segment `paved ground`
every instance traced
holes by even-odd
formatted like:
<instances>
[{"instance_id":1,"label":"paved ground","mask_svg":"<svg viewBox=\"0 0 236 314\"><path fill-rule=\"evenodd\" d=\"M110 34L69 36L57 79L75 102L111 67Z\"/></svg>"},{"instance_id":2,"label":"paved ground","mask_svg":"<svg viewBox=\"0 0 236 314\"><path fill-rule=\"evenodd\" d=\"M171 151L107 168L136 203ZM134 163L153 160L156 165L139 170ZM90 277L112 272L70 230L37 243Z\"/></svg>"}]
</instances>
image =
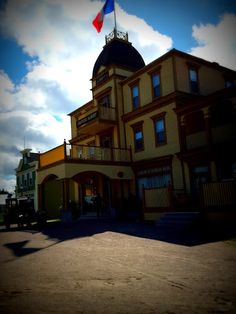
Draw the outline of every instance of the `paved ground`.
<instances>
[{"instance_id":1,"label":"paved ground","mask_svg":"<svg viewBox=\"0 0 236 314\"><path fill-rule=\"evenodd\" d=\"M0 313L19 313L23 314L46 313L146 313L164 313L168 314L179 313L236 313L236 247L227 242L207 237L198 233L185 234L181 233L159 232L155 226L126 223L82 221L69 225L56 224L48 226L41 233L36 230L13 231L7 232L0 229Z\"/></svg>"}]
</instances>

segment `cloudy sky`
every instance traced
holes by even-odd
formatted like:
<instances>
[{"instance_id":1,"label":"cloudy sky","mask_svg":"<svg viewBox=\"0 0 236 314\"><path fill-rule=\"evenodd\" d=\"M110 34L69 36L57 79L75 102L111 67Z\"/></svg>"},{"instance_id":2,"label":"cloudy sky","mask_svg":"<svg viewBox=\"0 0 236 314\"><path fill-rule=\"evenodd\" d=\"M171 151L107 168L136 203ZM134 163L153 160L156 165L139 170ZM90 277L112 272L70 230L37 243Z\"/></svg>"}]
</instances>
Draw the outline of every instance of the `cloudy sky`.
<instances>
[{"instance_id":1,"label":"cloudy sky","mask_svg":"<svg viewBox=\"0 0 236 314\"><path fill-rule=\"evenodd\" d=\"M97 33L91 22L101 8L104 2L97 0L0 0L0 164L0 189L14 190L15 182L15 170L21 156L19 152L25 146L31 148L35 152L44 152L62 143L64 139L69 140L71 136L70 131L70 122L68 114L91 99L91 78L93 66L105 43L105 36L112 31L114 23L112 13L106 16L101 33ZM215 61L225 66L236 70L236 1L221 0L116 0L116 12L118 29L129 33L129 39L133 45L141 54L147 64L174 47L175 48L211 61Z\"/></svg>"}]
</instances>

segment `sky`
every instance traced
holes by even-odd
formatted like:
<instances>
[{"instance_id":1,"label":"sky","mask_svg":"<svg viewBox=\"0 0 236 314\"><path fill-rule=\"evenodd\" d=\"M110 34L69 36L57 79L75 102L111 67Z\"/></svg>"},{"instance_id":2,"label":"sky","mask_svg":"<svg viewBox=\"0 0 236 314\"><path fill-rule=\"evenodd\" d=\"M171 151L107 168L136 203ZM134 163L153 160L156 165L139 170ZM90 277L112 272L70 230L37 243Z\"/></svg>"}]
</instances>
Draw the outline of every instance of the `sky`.
<instances>
[{"instance_id":1,"label":"sky","mask_svg":"<svg viewBox=\"0 0 236 314\"><path fill-rule=\"evenodd\" d=\"M92 21L103 5L104 1L92 0L0 0L0 159L0 188L13 192L15 187L15 171L21 157L20 151L25 148L31 148L33 152L44 152L63 143L64 138L68 141L71 137L69 113L91 100L91 79L93 66L105 43L105 37L114 29L114 13L105 16L102 32L98 33L92 25ZM147 64L174 48L236 70L236 1L229 0L115 0L117 29L127 32L133 45L140 53Z\"/></svg>"}]
</instances>

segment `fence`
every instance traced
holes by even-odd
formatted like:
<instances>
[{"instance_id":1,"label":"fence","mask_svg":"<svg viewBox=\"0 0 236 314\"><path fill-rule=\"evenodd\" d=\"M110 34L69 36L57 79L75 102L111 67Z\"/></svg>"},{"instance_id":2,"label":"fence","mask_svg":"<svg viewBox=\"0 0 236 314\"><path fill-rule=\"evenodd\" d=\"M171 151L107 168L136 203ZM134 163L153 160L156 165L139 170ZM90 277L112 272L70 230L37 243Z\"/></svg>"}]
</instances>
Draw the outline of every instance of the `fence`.
<instances>
[{"instance_id":1,"label":"fence","mask_svg":"<svg viewBox=\"0 0 236 314\"><path fill-rule=\"evenodd\" d=\"M224 182L218 182L204 183L202 186L202 193L203 205L205 208L214 207L232 207L236 205L236 182L234 181L228 181Z\"/></svg>"}]
</instances>

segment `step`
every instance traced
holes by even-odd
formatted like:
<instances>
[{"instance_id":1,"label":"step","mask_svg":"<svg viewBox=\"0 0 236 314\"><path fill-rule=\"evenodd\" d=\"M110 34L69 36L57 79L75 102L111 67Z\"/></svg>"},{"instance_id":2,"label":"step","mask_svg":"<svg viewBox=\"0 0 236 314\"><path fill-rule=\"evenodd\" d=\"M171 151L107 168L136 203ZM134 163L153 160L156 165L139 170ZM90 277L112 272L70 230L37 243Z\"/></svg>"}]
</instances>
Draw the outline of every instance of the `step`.
<instances>
[{"instance_id":1,"label":"step","mask_svg":"<svg viewBox=\"0 0 236 314\"><path fill-rule=\"evenodd\" d=\"M156 227L163 229L173 229L171 228L178 229L182 229L190 227L196 222L198 221L200 213L198 212L166 212L168 213L164 213L156 223Z\"/></svg>"}]
</instances>

